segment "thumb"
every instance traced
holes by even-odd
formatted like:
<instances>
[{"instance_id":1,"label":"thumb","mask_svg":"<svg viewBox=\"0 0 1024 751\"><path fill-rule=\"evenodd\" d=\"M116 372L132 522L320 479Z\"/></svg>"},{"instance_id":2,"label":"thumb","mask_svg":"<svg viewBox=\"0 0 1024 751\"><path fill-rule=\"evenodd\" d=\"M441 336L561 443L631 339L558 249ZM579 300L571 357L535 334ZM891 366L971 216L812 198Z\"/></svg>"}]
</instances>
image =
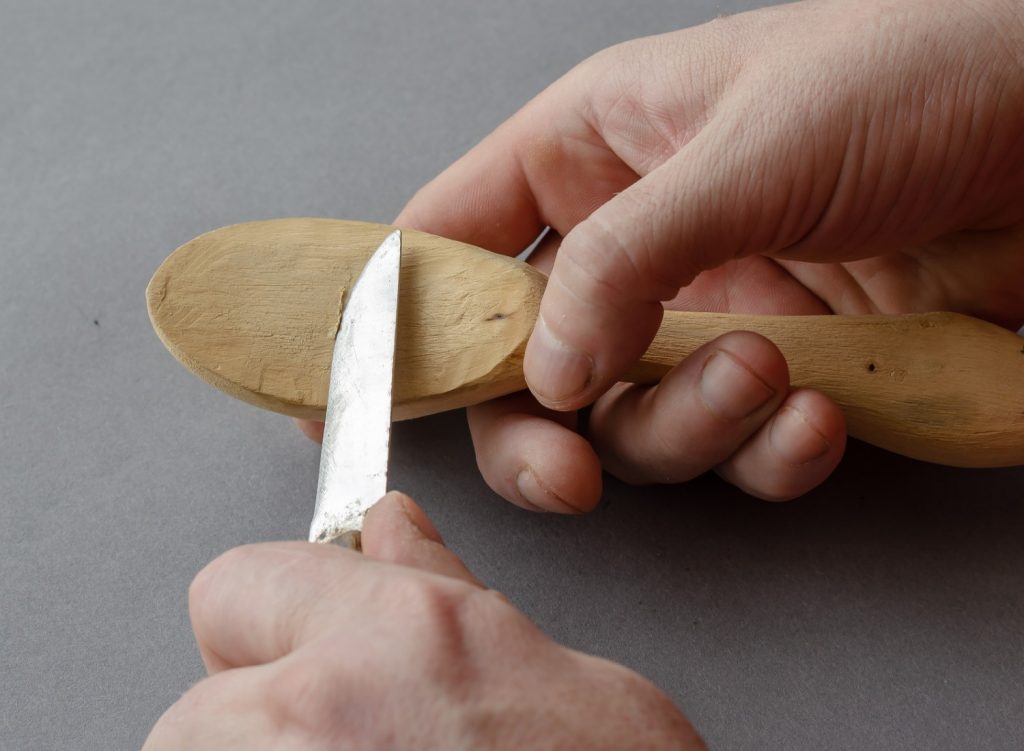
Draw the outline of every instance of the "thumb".
<instances>
[{"instance_id":1,"label":"thumb","mask_svg":"<svg viewBox=\"0 0 1024 751\"><path fill-rule=\"evenodd\" d=\"M552 269L536 325L525 352L524 371L530 389L542 404L552 409L573 410L590 403L620 377L644 352L657 331L663 312L662 302L672 298L700 272L746 253L769 250L774 240L768 220L777 217L775 199L756 191L758 204L744 199L737 180L740 174L752 179L747 162L735 152L732 159L722 159L721 136L706 129L677 154L592 213L565 236Z\"/></svg>"},{"instance_id":2,"label":"thumb","mask_svg":"<svg viewBox=\"0 0 1024 751\"><path fill-rule=\"evenodd\" d=\"M466 581L478 585L482 584L470 572L462 561L444 545L441 536L423 511L408 495L395 491L388 493L367 512L362 533L362 548L365 555L375 559L419 569Z\"/></svg>"}]
</instances>

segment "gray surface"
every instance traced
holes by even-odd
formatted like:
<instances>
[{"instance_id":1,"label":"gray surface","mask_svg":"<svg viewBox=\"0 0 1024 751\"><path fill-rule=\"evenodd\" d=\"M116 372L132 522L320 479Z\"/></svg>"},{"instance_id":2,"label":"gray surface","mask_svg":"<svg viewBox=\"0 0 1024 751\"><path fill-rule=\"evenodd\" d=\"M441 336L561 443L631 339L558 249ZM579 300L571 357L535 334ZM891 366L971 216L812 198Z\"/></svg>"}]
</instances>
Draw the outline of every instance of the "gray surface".
<instances>
[{"instance_id":1,"label":"gray surface","mask_svg":"<svg viewBox=\"0 0 1024 751\"><path fill-rule=\"evenodd\" d=\"M166 354L149 328L142 299L147 278L170 250L204 230L243 220L294 214L389 220L414 190L574 62L614 41L700 21L744 3L641 1L360 3L180 2L28 0L0 3L0 507L0 749L108 749L137 747L162 710L202 673L187 621L184 593L193 573L219 552L244 541L304 537L312 507L319 453L282 418L233 401L196 380ZM749 501L712 479L652 492L609 484L603 508L583 520L528 515L496 499L478 478L461 413L396 427L393 483L418 497L469 564L563 642L624 662L651 677L679 702L714 747L725 749L1022 748L1024 705L1024 471L968 472L924 466L858 446L828 485L802 502L778 507Z\"/></svg>"}]
</instances>

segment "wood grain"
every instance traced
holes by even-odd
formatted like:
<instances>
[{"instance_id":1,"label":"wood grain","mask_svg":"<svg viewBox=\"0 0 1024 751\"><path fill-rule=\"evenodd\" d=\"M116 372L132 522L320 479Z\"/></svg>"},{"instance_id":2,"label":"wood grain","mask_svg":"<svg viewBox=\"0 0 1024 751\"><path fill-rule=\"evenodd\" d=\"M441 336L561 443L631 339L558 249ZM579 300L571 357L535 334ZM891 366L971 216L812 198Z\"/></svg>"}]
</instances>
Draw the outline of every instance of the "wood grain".
<instances>
[{"instance_id":1,"label":"wood grain","mask_svg":"<svg viewBox=\"0 0 1024 751\"><path fill-rule=\"evenodd\" d=\"M907 316L753 316L668 312L656 339L628 379L654 383L673 365L716 335L739 329L759 332L774 341L788 358L792 384L821 389L843 406L851 435L907 456L959 466L1000 466L1024 463L1024 338L988 323L946 312ZM200 236L177 249L156 272L146 292L153 327L174 356L203 379L230 394L265 408L300 417L323 418L331 356L345 290L350 289L365 261L393 227L359 222L322 219L280 219L229 226ZM468 245L403 229L403 262L396 355L394 419L405 419L472 404L524 388L521 359L538 310L546 278L528 265Z\"/></svg>"},{"instance_id":2,"label":"wood grain","mask_svg":"<svg viewBox=\"0 0 1024 751\"><path fill-rule=\"evenodd\" d=\"M380 225L327 219L283 219L228 226L198 237L176 250L161 266L148 286L147 300L153 327L173 355L201 378L233 396L265 408L295 416L323 419L333 343L339 325L343 292L352 287L365 262L392 228ZM395 371L394 418L405 419L474 403L522 389L522 357L543 289L543 278L527 265L468 246L409 230L403 231L403 256Z\"/></svg>"}]
</instances>

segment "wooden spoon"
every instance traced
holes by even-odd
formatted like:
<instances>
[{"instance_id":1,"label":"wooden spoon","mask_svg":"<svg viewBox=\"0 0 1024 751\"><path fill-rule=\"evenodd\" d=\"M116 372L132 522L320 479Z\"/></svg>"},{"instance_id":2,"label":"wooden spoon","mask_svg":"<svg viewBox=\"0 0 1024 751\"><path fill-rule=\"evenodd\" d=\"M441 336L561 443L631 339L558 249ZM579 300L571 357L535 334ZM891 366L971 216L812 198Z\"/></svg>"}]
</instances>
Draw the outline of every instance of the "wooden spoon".
<instances>
[{"instance_id":1,"label":"wooden spoon","mask_svg":"<svg viewBox=\"0 0 1024 751\"><path fill-rule=\"evenodd\" d=\"M788 359L792 384L822 390L842 406L852 436L910 457L957 466L1003 466L1024 463L1024 338L994 325L950 312L895 316L755 316L667 311L656 340L626 379L651 384L699 346L728 330L756 331L774 341ZM159 267L146 292L153 327L173 355L201 378L229 394L267 409L305 418L323 419L333 342L339 324L345 289L350 289L366 260L392 227L361 222L307 218L248 222L211 231L181 246ZM522 358L545 285L545 277L527 264L462 243L403 229L403 253L393 409L395 420L466 406L523 389Z\"/></svg>"}]
</instances>

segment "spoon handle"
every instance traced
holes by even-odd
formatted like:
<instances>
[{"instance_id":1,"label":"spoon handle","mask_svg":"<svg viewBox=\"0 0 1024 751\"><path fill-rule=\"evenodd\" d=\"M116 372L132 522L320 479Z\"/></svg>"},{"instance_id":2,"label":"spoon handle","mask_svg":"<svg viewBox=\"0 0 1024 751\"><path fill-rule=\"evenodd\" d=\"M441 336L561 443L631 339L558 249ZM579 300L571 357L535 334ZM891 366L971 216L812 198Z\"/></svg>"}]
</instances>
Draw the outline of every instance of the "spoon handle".
<instances>
[{"instance_id":1,"label":"spoon handle","mask_svg":"<svg viewBox=\"0 0 1024 751\"><path fill-rule=\"evenodd\" d=\"M712 338L733 330L750 330L771 339L787 358L792 385L815 388L832 397L844 410L850 435L886 449L918 459L958 466L1003 466L1024 464L1024 338L993 324L954 313L878 316L755 316L667 311L659 332L641 361L626 376L627 381L655 383L674 365Z\"/></svg>"}]
</instances>

